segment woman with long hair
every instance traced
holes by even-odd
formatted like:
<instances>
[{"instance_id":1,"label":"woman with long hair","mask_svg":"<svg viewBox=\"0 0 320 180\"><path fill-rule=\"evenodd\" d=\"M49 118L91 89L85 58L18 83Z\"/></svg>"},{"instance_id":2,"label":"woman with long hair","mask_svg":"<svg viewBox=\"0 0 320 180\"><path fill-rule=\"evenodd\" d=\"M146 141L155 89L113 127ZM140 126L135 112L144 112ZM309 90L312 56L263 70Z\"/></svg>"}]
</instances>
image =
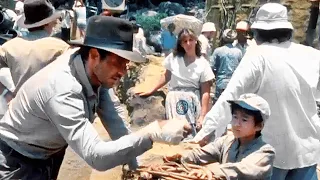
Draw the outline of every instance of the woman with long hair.
<instances>
[{"instance_id":1,"label":"woman with long hair","mask_svg":"<svg viewBox=\"0 0 320 180\"><path fill-rule=\"evenodd\" d=\"M200 130L204 117L209 109L210 91L210 87L214 78L214 75L207 60L201 55L201 45L197 38L196 34L191 29L183 29L178 35L177 45L173 52L165 58L164 62L165 72L158 84L147 92L138 92L137 95L144 96L150 95L169 82L169 91L166 98L165 109L166 107L166 119L187 119L190 124L194 127L197 126Z\"/></svg>"}]
</instances>

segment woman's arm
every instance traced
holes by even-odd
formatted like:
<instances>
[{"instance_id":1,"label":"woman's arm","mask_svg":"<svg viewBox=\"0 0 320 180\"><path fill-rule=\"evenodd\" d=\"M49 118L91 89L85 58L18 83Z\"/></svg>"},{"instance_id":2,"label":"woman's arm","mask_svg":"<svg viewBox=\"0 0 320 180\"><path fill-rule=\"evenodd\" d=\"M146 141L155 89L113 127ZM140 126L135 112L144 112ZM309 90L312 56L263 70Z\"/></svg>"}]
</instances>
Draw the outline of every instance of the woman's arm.
<instances>
[{"instance_id":1,"label":"woman's arm","mask_svg":"<svg viewBox=\"0 0 320 180\"><path fill-rule=\"evenodd\" d=\"M167 70L166 70L164 74L161 77L159 81L150 91L144 92L136 92L136 94L142 96L146 96L150 95L162 87L170 81L171 77L171 71Z\"/></svg>"}]
</instances>

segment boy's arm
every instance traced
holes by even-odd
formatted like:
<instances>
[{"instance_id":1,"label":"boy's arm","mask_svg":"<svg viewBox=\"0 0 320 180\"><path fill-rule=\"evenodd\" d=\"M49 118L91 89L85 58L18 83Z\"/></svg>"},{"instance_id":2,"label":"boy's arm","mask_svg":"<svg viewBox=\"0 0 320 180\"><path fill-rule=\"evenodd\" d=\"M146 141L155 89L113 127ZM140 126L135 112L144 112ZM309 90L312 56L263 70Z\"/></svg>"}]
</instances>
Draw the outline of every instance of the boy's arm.
<instances>
[{"instance_id":1,"label":"boy's arm","mask_svg":"<svg viewBox=\"0 0 320 180\"><path fill-rule=\"evenodd\" d=\"M268 177L271 177L272 173L273 162L275 157L275 152L273 148L271 146L267 145L254 152L239 162L235 163L215 164L211 164L207 166L210 171L215 175L219 177L228 177L226 178L232 180L241 179L251 180L260 179L264 179Z\"/></svg>"},{"instance_id":2,"label":"boy's arm","mask_svg":"<svg viewBox=\"0 0 320 180\"><path fill-rule=\"evenodd\" d=\"M210 143L205 146L204 147L195 149L183 155L182 154L181 161L183 161L189 163L201 165L202 164L207 164L217 162L219 162L221 158L222 148L223 143L226 138L224 137L220 137L222 138L219 138L215 141Z\"/></svg>"}]
</instances>

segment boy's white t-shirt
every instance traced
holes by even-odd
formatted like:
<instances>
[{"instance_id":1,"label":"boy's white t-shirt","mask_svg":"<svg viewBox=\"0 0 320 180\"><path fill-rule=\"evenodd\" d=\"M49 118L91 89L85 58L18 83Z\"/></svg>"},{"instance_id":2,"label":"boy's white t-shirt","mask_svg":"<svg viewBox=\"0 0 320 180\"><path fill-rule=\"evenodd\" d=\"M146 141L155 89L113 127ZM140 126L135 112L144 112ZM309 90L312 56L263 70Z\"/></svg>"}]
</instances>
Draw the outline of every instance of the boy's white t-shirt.
<instances>
[{"instance_id":1,"label":"boy's white t-shirt","mask_svg":"<svg viewBox=\"0 0 320 180\"><path fill-rule=\"evenodd\" d=\"M198 58L192 63L190 64L186 67L184 61L183 57L177 56L174 57L172 53L166 57L163 64L166 69L170 71L172 75L169 84L169 89L173 89L179 87L195 88L198 89L200 88L200 83L202 83L214 79L215 77L210 66L209 62L202 56Z\"/></svg>"}]
</instances>

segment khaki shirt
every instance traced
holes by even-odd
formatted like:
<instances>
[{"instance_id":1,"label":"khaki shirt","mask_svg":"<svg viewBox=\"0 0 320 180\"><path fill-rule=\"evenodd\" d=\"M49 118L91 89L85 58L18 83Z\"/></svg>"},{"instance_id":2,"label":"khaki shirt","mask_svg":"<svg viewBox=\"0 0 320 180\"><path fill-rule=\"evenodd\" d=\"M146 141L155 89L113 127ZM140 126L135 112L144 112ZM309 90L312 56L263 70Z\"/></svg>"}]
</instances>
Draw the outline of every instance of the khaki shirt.
<instances>
[{"instance_id":1,"label":"khaki shirt","mask_svg":"<svg viewBox=\"0 0 320 180\"><path fill-rule=\"evenodd\" d=\"M261 136L255 139L245 146L241 146L238 139L237 139L231 134L229 134L219 138L215 141L199 149L194 150L184 155L181 159L189 163L202 164L206 164L218 162L221 164L215 169L210 169L216 176L225 177L231 180L257 180L255 179L263 180L270 179L272 174L273 162L275 156L275 152L273 148L262 140Z\"/></svg>"},{"instance_id":2,"label":"khaki shirt","mask_svg":"<svg viewBox=\"0 0 320 180\"><path fill-rule=\"evenodd\" d=\"M0 68L5 67L9 67L11 72L13 82L16 86L15 93L19 90L22 84L34 74L54 60L64 52L71 46L57 38L49 37L33 41L27 41L21 38L15 38L7 42L0 47Z\"/></svg>"}]
</instances>

